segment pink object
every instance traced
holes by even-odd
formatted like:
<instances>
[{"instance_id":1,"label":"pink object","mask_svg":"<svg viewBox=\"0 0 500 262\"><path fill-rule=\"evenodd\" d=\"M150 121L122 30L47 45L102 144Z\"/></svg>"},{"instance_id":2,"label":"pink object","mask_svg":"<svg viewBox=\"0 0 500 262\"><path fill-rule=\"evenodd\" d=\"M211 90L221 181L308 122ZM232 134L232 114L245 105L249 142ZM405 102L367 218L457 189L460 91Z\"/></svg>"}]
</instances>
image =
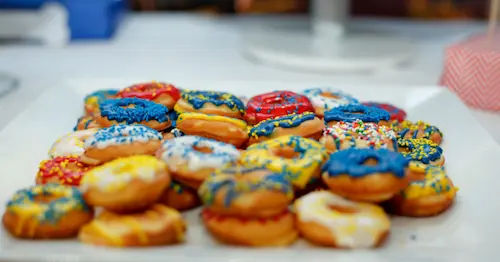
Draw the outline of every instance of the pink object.
<instances>
[{"instance_id":1,"label":"pink object","mask_svg":"<svg viewBox=\"0 0 500 262\"><path fill-rule=\"evenodd\" d=\"M467 105L478 108L488 110L500 111L500 32L490 36L484 34L471 37L464 41L448 47L446 52L444 69L440 83L456 93Z\"/></svg>"}]
</instances>

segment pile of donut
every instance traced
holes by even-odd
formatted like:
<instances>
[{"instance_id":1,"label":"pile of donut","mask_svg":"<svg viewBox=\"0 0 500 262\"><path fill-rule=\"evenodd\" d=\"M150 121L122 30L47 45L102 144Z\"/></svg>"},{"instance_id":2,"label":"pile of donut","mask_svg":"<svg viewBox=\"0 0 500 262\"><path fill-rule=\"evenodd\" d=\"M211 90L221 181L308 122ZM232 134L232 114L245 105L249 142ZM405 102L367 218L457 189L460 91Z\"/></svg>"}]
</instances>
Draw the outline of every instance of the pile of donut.
<instances>
[{"instance_id":1,"label":"pile of donut","mask_svg":"<svg viewBox=\"0 0 500 262\"><path fill-rule=\"evenodd\" d=\"M409 122L404 111L388 104L362 103L352 96L326 88L307 89L299 94L288 91L276 91L255 96L247 100L225 92L188 90L180 90L171 84L152 82L134 85L120 90L101 90L88 95L84 101L85 115L79 119L73 132L58 139L49 151L49 159L41 162L36 177L36 185L17 191L8 203L2 220L5 227L14 237L36 239L68 238L77 236L84 243L111 246L142 246L163 245L183 242L187 226L180 212L203 205L199 218L213 237L223 243L253 246L279 246L291 244L300 236L317 245L345 248L359 248L376 247L382 244L390 231L389 214L414 217L434 216L446 210L453 203L457 189L445 172L443 151L440 146L443 136L439 128L421 121Z\"/></svg>"}]
</instances>

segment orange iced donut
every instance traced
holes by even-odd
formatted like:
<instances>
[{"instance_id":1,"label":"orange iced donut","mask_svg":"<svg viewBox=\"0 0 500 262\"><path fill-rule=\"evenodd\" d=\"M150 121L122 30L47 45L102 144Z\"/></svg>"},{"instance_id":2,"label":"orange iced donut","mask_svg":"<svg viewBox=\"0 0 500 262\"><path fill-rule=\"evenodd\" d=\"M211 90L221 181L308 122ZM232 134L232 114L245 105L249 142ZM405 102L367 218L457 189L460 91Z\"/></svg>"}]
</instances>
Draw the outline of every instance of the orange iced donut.
<instances>
[{"instance_id":1,"label":"orange iced donut","mask_svg":"<svg viewBox=\"0 0 500 262\"><path fill-rule=\"evenodd\" d=\"M176 112L180 113L189 112L195 112L207 114L211 114L241 119L243 118L243 114L245 110L245 106L241 100L235 96L231 94L223 92L210 91L182 90L181 99L178 100L174 108Z\"/></svg>"},{"instance_id":2,"label":"orange iced donut","mask_svg":"<svg viewBox=\"0 0 500 262\"><path fill-rule=\"evenodd\" d=\"M197 193L192 189L183 186L173 181L172 181L170 185L163 194L160 198L159 202L168 206L176 209L181 211L190 209L196 207L200 205L200 201Z\"/></svg>"},{"instance_id":3,"label":"orange iced donut","mask_svg":"<svg viewBox=\"0 0 500 262\"><path fill-rule=\"evenodd\" d=\"M174 85L165 83L157 82L150 82L148 83L135 84L120 91L115 95L118 97L125 98L129 98L134 97L142 99L150 100L156 103L161 104L172 110L177 101L180 97L180 92Z\"/></svg>"}]
</instances>

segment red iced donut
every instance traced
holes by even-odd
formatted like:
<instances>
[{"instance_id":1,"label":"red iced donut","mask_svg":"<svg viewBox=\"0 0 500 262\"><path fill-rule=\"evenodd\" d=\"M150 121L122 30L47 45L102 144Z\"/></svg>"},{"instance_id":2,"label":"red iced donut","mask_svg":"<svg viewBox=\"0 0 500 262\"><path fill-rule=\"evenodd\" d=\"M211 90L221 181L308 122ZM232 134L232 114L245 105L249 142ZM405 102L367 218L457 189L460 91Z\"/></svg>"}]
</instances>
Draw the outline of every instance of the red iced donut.
<instances>
[{"instance_id":1,"label":"red iced donut","mask_svg":"<svg viewBox=\"0 0 500 262\"><path fill-rule=\"evenodd\" d=\"M245 120L249 123L253 125L267 119L294 113L299 114L305 112L314 112L314 108L307 97L290 91L275 91L273 92L267 93L252 97L247 104L247 110L245 116Z\"/></svg>"},{"instance_id":2,"label":"red iced donut","mask_svg":"<svg viewBox=\"0 0 500 262\"><path fill-rule=\"evenodd\" d=\"M80 181L84 174L92 168L84 163L80 161L78 157L74 156L59 156L49 160L45 160L40 163L39 170L36 177L36 183L39 184L54 183L73 186L78 186L80 183Z\"/></svg>"},{"instance_id":3,"label":"red iced donut","mask_svg":"<svg viewBox=\"0 0 500 262\"><path fill-rule=\"evenodd\" d=\"M390 113L391 120L404 121L406 118L406 112L403 110L397 107L390 104L381 103L373 102L364 102L363 105L380 108L381 109L385 110Z\"/></svg>"},{"instance_id":4,"label":"red iced donut","mask_svg":"<svg viewBox=\"0 0 500 262\"><path fill-rule=\"evenodd\" d=\"M176 101L180 99L180 92L174 85L158 82L150 82L146 83L136 84L126 88L117 93L117 97L125 98L129 98L134 97L153 101L164 105L171 109L175 105Z\"/></svg>"}]
</instances>

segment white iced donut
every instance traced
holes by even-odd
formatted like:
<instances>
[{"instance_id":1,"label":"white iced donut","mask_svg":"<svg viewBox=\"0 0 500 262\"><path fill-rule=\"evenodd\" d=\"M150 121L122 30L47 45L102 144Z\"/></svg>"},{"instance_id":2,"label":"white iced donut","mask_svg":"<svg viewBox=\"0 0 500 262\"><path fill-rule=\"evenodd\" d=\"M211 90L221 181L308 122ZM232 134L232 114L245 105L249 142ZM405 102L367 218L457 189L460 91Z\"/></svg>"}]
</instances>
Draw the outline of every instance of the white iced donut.
<instances>
[{"instance_id":1,"label":"white iced donut","mask_svg":"<svg viewBox=\"0 0 500 262\"><path fill-rule=\"evenodd\" d=\"M85 140L96 133L98 129L93 127L92 129L82 130L73 132L65 135L59 138L51 147L48 153L50 158L54 158L60 156L81 156L84 152L84 148Z\"/></svg>"},{"instance_id":2,"label":"white iced donut","mask_svg":"<svg viewBox=\"0 0 500 262\"><path fill-rule=\"evenodd\" d=\"M359 102L358 100L350 95L344 93L340 91L331 89L331 88L324 87L322 88L315 88L307 89L302 92L303 95L307 96L310 101L315 109L316 114L321 116L327 111L342 105L353 104L358 104Z\"/></svg>"}]
</instances>

